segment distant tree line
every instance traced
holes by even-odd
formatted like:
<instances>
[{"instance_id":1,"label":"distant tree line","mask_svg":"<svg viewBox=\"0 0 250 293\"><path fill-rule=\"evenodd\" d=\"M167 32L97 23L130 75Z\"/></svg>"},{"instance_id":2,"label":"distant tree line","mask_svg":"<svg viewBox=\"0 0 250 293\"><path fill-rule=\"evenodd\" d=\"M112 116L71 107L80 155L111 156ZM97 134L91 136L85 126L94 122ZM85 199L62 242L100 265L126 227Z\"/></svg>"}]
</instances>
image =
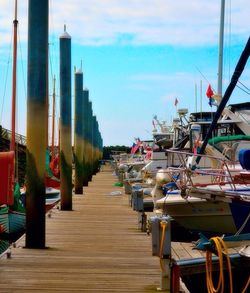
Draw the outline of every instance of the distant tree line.
<instances>
[{"instance_id":1,"label":"distant tree line","mask_svg":"<svg viewBox=\"0 0 250 293\"><path fill-rule=\"evenodd\" d=\"M111 154L114 154L116 152L121 152L130 153L131 149L131 147L128 147L123 145L121 146L118 145L114 146L104 146L103 149L103 160L108 160L112 159Z\"/></svg>"}]
</instances>

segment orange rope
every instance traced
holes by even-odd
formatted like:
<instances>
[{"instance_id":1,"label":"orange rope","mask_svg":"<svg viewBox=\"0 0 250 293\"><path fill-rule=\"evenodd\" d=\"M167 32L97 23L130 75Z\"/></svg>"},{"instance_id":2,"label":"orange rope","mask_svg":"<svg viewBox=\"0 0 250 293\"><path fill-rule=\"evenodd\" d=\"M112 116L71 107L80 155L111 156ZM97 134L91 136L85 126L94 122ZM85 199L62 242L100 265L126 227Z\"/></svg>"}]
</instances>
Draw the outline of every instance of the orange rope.
<instances>
[{"instance_id":1,"label":"orange rope","mask_svg":"<svg viewBox=\"0 0 250 293\"><path fill-rule=\"evenodd\" d=\"M247 290L250 283L250 277L249 277L247 282L242 292L243 293L248 292L245 290Z\"/></svg>"},{"instance_id":2,"label":"orange rope","mask_svg":"<svg viewBox=\"0 0 250 293\"><path fill-rule=\"evenodd\" d=\"M160 250L159 254L160 260L160 264L162 272L165 272L165 268L163 262L163 248L165 236L165 234L167 226L167 222L163 221L160 224L162 231L160 246Z\"/></svg>"},{"instance_id":3,"label":"orange rope","mask_svg":"<svg viewBox=\"0 0 250 293\"><path fill-rule=\"evenodd\" d=\"M227 247L224 241L219 237L214 237L210 239L214 242L217 252L219 259L219 268L220 266L219 278L217 286L217 288L215 288L213 283L212 276L212 253L209 251L206 252L206 280L208 292L211 293L224 292L224 280L223 255L225 255L227 260L227 264L229 273L230 289L230 293L234 292L233 291L232 272L230 260L228 253Z\"/></svg>"}]
</instances>

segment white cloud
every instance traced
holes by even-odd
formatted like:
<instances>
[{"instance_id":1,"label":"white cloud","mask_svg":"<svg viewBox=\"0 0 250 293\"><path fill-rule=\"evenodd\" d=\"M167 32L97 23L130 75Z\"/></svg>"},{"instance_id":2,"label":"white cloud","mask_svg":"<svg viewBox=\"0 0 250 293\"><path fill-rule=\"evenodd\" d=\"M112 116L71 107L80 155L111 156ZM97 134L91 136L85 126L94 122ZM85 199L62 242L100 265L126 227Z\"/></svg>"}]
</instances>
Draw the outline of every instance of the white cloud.
<instances>
[{"instance_id":1,"label":"white cloud","mask_svg":"<svg viewBox=\"0 0 250 293\"><path fill-rule=\"evenodd\" d=\"M79 0L63 1L55 0L50 2L50 12L51 32L59 36L63 29L63 23L67 24L68 30L76 42L87 45L105 45L117 43L138 45L151 44L166 44L183 46L200 45L210 45L217 43L219 26L220 6L220 1L216 0L191 0L187 1L179 0L99 0L92 0L91 2L84 0ZM247 38L249 34L248 17L250 13L250 6L247 0L239 0L231 2L232 35L238 38ZM13 14L13 1L0 0L0 36L2 42L8 42ZM27 19L27 5L28 1L19 1L19 5L18 12L23 34L26 35ZM228 6L226 16L226 24L229 18ZM21 38L26 41L26 36Z\"/></svg>"}]
</instances>

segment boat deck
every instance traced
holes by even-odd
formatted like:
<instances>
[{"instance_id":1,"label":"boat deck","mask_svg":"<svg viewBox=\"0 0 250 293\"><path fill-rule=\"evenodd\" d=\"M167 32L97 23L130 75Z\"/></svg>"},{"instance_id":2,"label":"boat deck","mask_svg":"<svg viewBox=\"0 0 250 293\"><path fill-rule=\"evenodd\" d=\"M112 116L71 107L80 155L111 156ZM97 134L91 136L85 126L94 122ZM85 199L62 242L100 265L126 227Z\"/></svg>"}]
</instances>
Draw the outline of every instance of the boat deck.
<instances>
[{"instance_id":1,"label":"boat deck","mask_svg":"<svg viewBox=\"0 0 250 293\"><path fill-rule=\"evenodd\" d=\"M92 181L84 190L84 195L73 195L73 211L62 211L58 209L53 209L50 217L46 217L46 241L47 249L25 249L25 236L16 243L16 247L11 248L11 258L4 256L0 259L0 284L1 292L95 292L156 292L160 282L160 268L159 259L151 255L151 237L139 231L137 227L137 215L128 205L128 199L121 187L113 186L116 179L112 174L111 170L106 168L95 176ZM192 249L190 244L172 243L173 258L178 259L183 259L201 257L201 253ZM122 195L111 195L111 192L121 191Z\"/></svg>"}]
</instances>

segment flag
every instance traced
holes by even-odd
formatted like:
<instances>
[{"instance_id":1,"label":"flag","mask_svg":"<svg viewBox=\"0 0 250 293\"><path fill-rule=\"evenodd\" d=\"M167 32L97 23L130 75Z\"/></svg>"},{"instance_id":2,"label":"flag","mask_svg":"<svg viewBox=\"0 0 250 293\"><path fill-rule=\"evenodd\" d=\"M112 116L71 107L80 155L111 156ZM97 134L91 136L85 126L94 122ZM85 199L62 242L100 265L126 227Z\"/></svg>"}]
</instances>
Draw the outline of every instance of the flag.
<instances>
[{"instance_id":1,"label":"flag","mask_svg":"<svg viewBox=\"0 0 250 293\"><path fill-rule=\"evenodd\" d=\"M210 84L209 84L207 89L206 94L208 98L213 98L211 97L215 94L214 93L212 89Z\"/></svg>"},{"instance_id":2,"label":"flag","mask_svg":"<svg viewBox=\"0 0 250 293\"><path fill-rule=\"evenodd\" d=\"M177 106L178 102L179 102L177 98L175 98L175 100L174 105Z\"/></svg>"},{"instance_id":3,"label":"flag","mask_svg":"<svg viewBox=\"0 0 250 293\"><path fill-rule=\"evenodd\" d=\"M137 139L136 140L136 145L134 142L131 149L131 154L135 154L136 152L139 148L141 144L141 142L139 138Z\"/></svg>"},{"instance_id":4,"label":"flag","mask_svg":"<svg viewBox=\"0 0 250 293\"><path fill-rule=\"evenodd\" d=\"M131 154L134 154L136 152L134 151L136 144L134 142L131 148Z\"/></svg>"},{"instance_id":5,"label":"flag","mask_svg":"<svg viewBox=\"0 0 250 293\"><path fill-rule=\"evenodd\" d=\"M214 106L218 106L214 98L210 97L212 98L209 98L209 105L210 107Z\"/></svg>"},{"instance_id":6,"label":"flag","mask_svg":"<svg viewBox=\"0 0 250 293\"><path fill-rule=\"evenodd\" d=\"M150 160L152 157L152 149L150 148L148 149L147 150L145 158L146 160Z\"/></svg>"},{"instance_id":7,"label":"flag","mask_svg":"<svg viewBox=\"0 0 250 293\"><path fill-rule=\"evenodd\" d=\"M207 89L206 94L209 99L209 104L211 108L212 106L213 105L217 105L213 97L214 95L214 93L212 89L210 84L209 84Z\"/></svg>"}]
</instances>

